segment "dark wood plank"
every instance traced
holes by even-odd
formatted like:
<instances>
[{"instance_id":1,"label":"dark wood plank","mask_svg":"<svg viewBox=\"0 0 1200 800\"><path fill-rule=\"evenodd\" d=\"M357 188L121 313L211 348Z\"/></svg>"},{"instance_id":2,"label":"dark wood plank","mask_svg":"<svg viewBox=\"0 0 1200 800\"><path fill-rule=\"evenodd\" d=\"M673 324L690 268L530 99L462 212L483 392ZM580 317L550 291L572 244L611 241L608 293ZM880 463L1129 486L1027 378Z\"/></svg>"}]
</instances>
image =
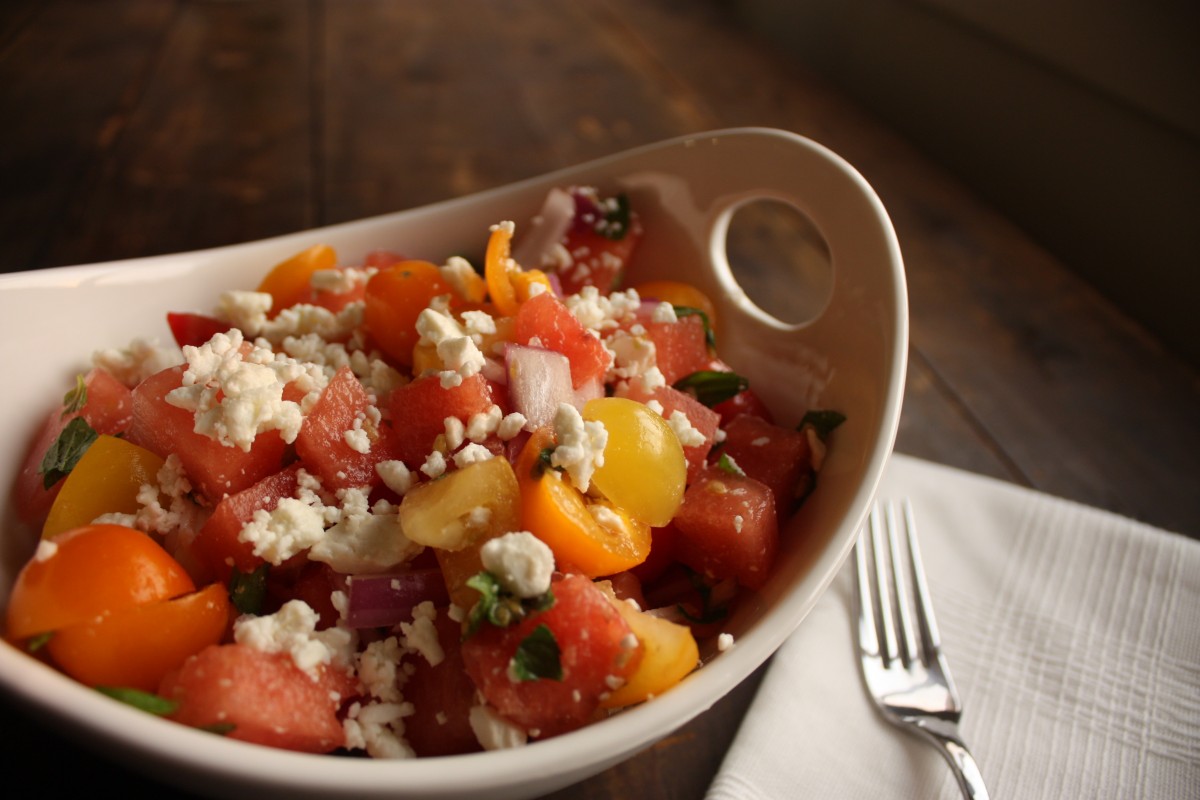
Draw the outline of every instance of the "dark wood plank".
<instances>
[{"instance_id":1,"label":"dark wood plank","mask_svg":"<svg viewBox=\"0 0 1200 800\"><path fill-rule=\"evenodd\" d=\"M81 179L111 148L124 116L136 103L174 10L173 4L147 0L103 4L65 0L55 0L34 11L26 4L8 10L0 44L0 104L5 118L0 143L0 272L67 263L72 254L53 255L54 239L70 234L59 225L62 209L81 189Z\"/></svg>"},{"instance_id":2,"label":"dark wood plank","mask_svg":"<svg viewBox=\"0 0 1200 800\"><path fill-rule=\"evenodd\" d=\"M114 119L108 133L112 149L89 164L76 197L66 205L61 225L47 254L47 263L71 263L186 250L256 239L310 227L315 223L313 207L308 5L280 2L182 4L166 35L153 70L131 108Z\"/></svg>"}]
</instances>

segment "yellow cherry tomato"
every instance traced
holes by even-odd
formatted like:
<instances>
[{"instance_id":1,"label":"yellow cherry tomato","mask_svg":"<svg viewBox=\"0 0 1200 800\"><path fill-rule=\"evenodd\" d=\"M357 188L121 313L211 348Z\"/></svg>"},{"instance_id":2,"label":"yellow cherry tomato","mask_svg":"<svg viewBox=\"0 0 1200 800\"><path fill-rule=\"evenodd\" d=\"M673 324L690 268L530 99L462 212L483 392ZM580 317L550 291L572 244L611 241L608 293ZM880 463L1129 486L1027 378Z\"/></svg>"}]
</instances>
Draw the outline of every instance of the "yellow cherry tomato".
<instances>
[{"instance_id":1,"label":"yellow cherry tomato","mask_svg":"<svg viewBox=\"0 0 1200 800\"><path fill-rule=\"evenodd\" d=\"M674 517L682 502L687 476L687 463L678 437L662 417L644 404L626 398L606 397L591 400L584 407L582 415L585 420L602 422L608 433L608 440L604 452L604 464L595 471L591 481L605 498L637 519L653 527L663 527Z\"/></svg>"},{"instance_id":2,"label":"yellow cherry tomato","mask_svg":"<svg viewBox=\"0 0 1200 800\"><path fill-rule=\"evenodd\" d=\"M105 513L135 513L139 507L137 496L143 483L157 483L157 474L164 464L163 459L146 449L114 436L100 435L91 445L71 471L52 506L43 528L42 538L50 538L71 529L89 524Z\"/></svg>"},{"instance_id":3,"label":"yellow cherry tomato","mask_svg":"<svg viewBox=\"0 0 1200 800\"><path fill-rule=\"evenodd\" d=\"M690 628L637 610L627 602L617 599L605 581L599 585L643 646L643 657L634 672L623 685L602 700L601 706L611 709L621 708L647 700L664 692L679 682L696 668L699 662L698 647Z\"/></svg>"}]
</instances>

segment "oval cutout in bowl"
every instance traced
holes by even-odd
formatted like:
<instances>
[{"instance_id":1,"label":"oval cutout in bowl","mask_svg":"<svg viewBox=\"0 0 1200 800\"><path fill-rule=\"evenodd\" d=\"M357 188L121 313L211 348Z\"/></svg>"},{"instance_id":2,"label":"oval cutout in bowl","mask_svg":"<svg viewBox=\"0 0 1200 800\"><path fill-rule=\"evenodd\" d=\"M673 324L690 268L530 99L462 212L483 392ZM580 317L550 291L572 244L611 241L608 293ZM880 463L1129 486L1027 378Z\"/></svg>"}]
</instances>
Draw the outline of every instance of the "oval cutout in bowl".
<instances>
[{"instance_id":1,"label":"oval cutout in bowl","mask_svg":"<svg viewBox=\"0 0 1200 800\"><path fill-rule=\"evenodd\" d=\"M772 198L759 198L743 202L733 209L725 234L725 250L729 266L735 280L749 298L761 311L787 325L799 325L813 321L821 315L832 296L834 275L830 248L822 233L812 221L792 204Z\"/></svg>"}]
</instances>

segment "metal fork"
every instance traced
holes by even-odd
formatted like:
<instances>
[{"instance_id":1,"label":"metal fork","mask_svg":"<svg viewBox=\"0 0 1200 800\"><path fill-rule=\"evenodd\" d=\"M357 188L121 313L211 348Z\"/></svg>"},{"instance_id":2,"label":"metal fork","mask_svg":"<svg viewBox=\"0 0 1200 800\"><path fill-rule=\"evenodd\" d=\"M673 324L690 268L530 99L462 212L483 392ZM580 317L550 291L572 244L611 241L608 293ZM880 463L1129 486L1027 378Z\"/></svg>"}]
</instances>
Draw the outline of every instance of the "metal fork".
<instances>
[{"instance_id":1,"label":"metal fork","mask_svg":"<svg viewBox=\"0 0 1200 800\"><path fill-rule=\"evenodd\" d=\"M906 499L898 510L892 505L875 504L856 544L856 574L860 662L863 679L878 709L888 721L933 743L950 764L965 798L987 800L988 794L976 763L956 730L963 710L943 654L916 538L916 528L910 503ZM901 535L907 540L907 558L901 553ZM918 632L914 633L914 611Z\"/></svg>"}]
</instances>

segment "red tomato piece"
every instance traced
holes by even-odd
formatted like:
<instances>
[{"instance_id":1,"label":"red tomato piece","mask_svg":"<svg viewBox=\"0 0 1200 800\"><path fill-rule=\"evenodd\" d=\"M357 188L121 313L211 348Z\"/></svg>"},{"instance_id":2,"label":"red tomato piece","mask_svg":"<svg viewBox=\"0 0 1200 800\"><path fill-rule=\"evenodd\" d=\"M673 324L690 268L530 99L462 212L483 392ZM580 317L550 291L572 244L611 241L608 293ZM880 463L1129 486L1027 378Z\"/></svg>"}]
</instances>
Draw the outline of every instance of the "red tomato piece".
<instances>
[{"instance_id":1,"label":"red tomato piece","mask_svg":"<svg viewBox=\"0 0 1200 800\"><path fill-rule=\"evenodd\" d=\"M683 451L688 464L687 475L688 484L694 482L705 468L707 457L715 441L716 432L720 422L720 415L704 405L690 395L669 386L658 388L651 392L645 390L640 380L635 380L630 382L624 396L641 403L655 400L663 406L662 416L669 420L673 412L682 412L688 419L691 425L704 436L704 443L697 445L683 445Z\"/></svg>"},{"instance_id":2,"label":"red tomato piece","mask_svg":"<svg viewBox=\"0 0 1200 800\"><path fill-rule=\"evenodd\" d=\"M395 422L394 430L396 442L395 458L402 460L412 469L419 468L433 448L435 439L445 432L444 418L455 417L467 423L474 414L486 412L500 397L492 385L480 374L463 379L460 385L448 388L442 387L439 376L432 375L421 377L394 391L390 400L391 419Z\"/></svg>"},{"instance_id":3,"label":"red tomato piece","mask_svg":"<svg viewBox=\"0 0 1200 800\"><path fill-rule=\"evenodd\" d=\"M581 727L594 719L602 697L635 671L642 649L625 621L601 591L587 577L569 575L553 581L554 606L505 629L485 624L463 643L463 656L467 671L489 704L507 719L545 738ZM542 624L551 630L559 649L563 680L545 678L517 682L509 678L509 665L520 644Z\"/></svg>"},{"instance_id":4,"label":"red tomato piece","mask_svg":"<svg viewBox=\"0 0 1200 800\"><path fill-rule=\"evenodd\" d=\"M528 346L536 337L542 347L563 354L569 358L573 387L577 389L592 380L602 380L609 365L610 356L601 343L567 308L559 299L548 291L534 296L522 303L516 315L514 327L514 342Z\"/></svg>"},{"instance_id":5,"label":"red tomato piece","mask_svg":"<svg viewBox=\"0 0 1200 800\"><path fill-rule=\"evenodd\" d=\"M133 392L133 417L128 432L129 440L164 458L174 453L178 456L190 481L210 503L216 504L227 494L237 493L280 469L286 446L277 431L270 431L257 436L248 453L237 447L225 446L216 440L195 432L193 413L166 402L166 394L181 385L184 368L181 364L146 378Z\"/></svg>"},{"instance_id":6,"label":"red tomato piece","mask_svg":"<svg viewBox=\"0 0 1200 800\"><path fill-rule=\"evenodd\" d=\"M97 433L112 435L123 433L130 425L133 401L131 391L109 373L95 368L85 375L84 381L87 391L87 400L79 412L67 412L61 404L50 413L36 437L31 443L14 486L14 502L19 519L35 527L40 527L61 487L61 481L45 489L41 465L47 451L72 419L81 415Z\"/></svg>"},{"instance_id":7,"label":"red tomato piece","mask_svg":"<svg viewBox=\"0 0 1200 800\"><path fill-rule=\"evenodd\" d=\"M736 578L739 584L752 589L760 588L766 581L778 547L779 532L774 500L770 488L751 478L732 475L716 469L711 469L686 491L683 504L673 523L678 531L677 552L680 561L698 572L717 579Z\"/></svg>"},{"instance_id":8,"label":"red tomato piece","mask_svg":"<svg viewBox=\"0 0 1200 800\"><path fill-rule=\"evenodd\" d=\"M396 437L390 425L381 422L377 425L367 420L366 413L372 404L366 391L347 365L337 372L305 419L295 443L297 453L306 466L321 479L323 486L332 490L351 487L377 486L381 481L374 464L399 457ZM356 421L369 437L369 449L365 454L353 448L346 440L346 433L355 427Z\"/></svg>"},{"instance_id":9,"label":"red tomato piece","mask_svg":"<svg viewBox=\"0 0 1200 800\"><path fill-rule=\"evenodd\" d=\"M215 334L227 332L230 328L229 324L211 316L187 312L167 312L167 321L173 336L179 347L190 346L198 347L209 341Z\"/></svg>"},{"instance_id":10,"label":"red tomato piece","mask_svg":"<svg viewBox=\"0 0 1200 800\"><path fill-rule=\"evenodd\" d=\"M404 695L414 703L414 714L405 719L406 737L418 756L450 755L475 751L481 749L469 723L469 712L474 703L475 685L466 671L462 653L460 624L451 620L443 608L434 620L445 658L434 667L420 654L412 658L414 670L404 685Z\"/></svg>"},{"instance_id":11,"label":"red tomato piece","mask_svg":"<svg viewBox=\"0 0 1200 800\"><path fill-rule=\"evenodd\" d=\"M798 492L810 484L804 479L812 475L811 452L807 436L801 432L780 427L753 416L739 416L726 427L726 437L721 452L730 456L748 476L768 486L774 496L778 513L784 515L789 514L797 499Z\"/></svg>"},{"instance_id":12,"label":"red tomato piece","mask_svg":"<svg viewBox=\"0 0 1200 800\"><path fill-rule=\"evenodd\" d=\"M193 545L193 550L206 567L223 582L228 580L234 567L244 573L252 572L265 562L254 554L252 545L237 539L240 532L258 509L273 510L282 498L295 496L298 484L297 475L300 468L298 463L267 477L239 492L224 497L196 536Z\"/></svg>"},{"instance_id":13,"label":"red tomato piece","mask_svg":"<svg viewBox=\"0 0 1200 800\"><path fill-rule=\"evenodd\" d=\"M263 652L241 644L211 646L188 658L180 668L166 676L159 688L159 694L180 704L170 718L193 727L230 727L227 737L299 752L326 753L345 745L345 736L338 715L343 700L355 693L354 682L345 672L335 668L321 667L316 680L299 668L288 654Z\"/></svg>"}]
</instances>

